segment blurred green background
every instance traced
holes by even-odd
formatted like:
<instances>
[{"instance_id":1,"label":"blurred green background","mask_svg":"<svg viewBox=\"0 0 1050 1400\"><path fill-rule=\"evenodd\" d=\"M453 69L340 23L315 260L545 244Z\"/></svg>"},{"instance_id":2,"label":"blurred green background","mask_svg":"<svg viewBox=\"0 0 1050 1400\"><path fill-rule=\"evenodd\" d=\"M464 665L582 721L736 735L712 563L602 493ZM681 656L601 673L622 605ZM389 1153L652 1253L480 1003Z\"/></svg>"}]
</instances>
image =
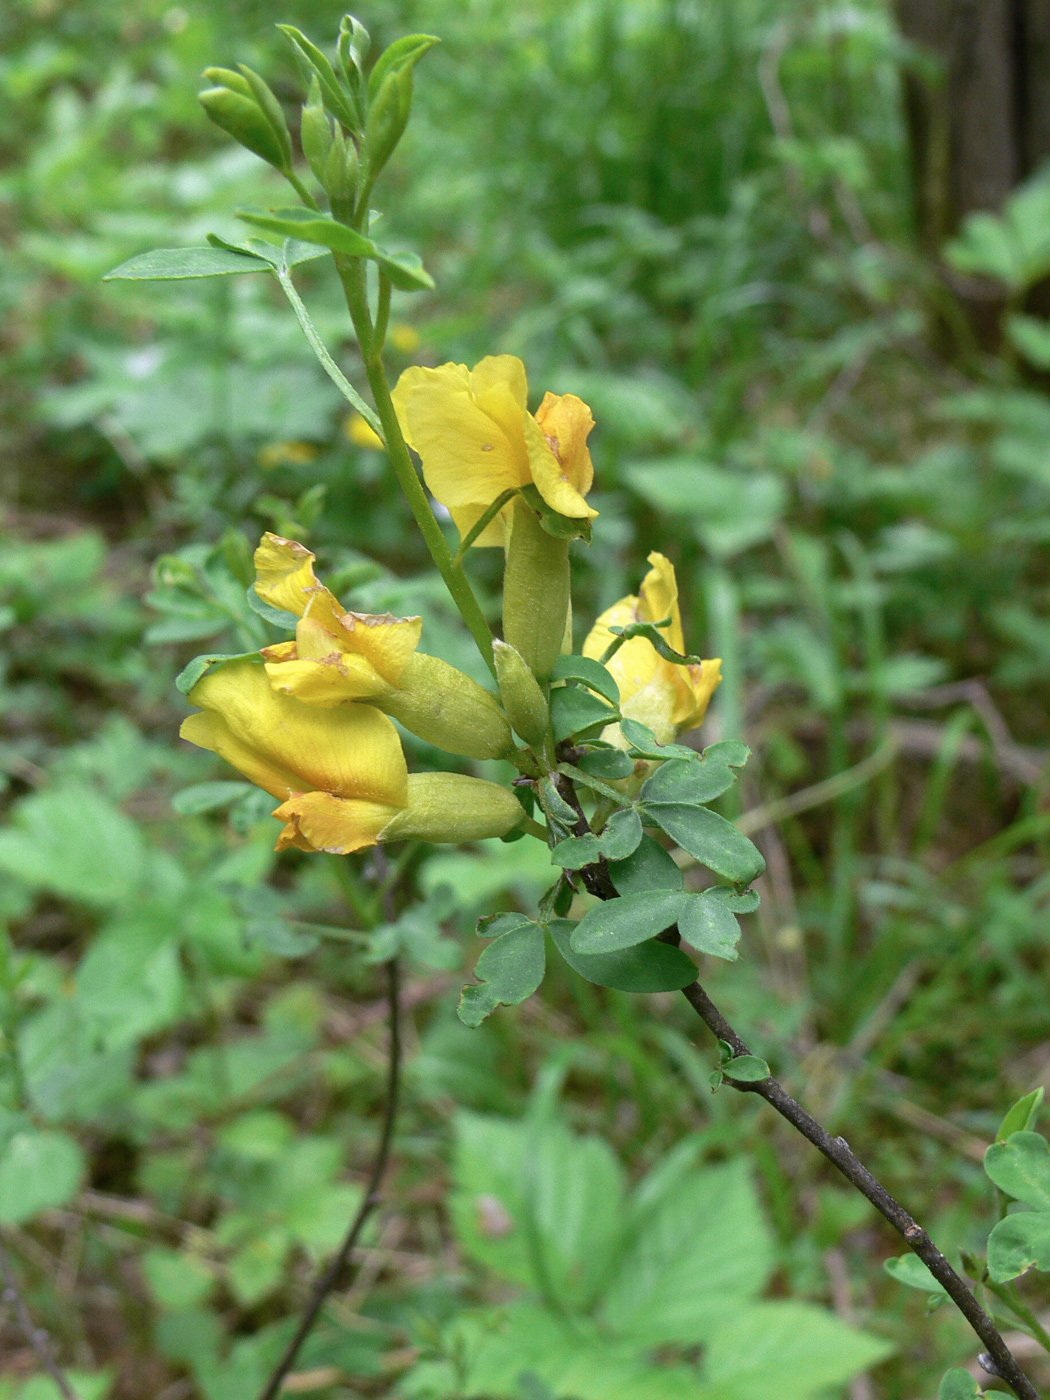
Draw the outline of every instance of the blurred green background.
<instances>
[{"instance_id":1,"label":"blurred green background","mask_svg":"<svg viewBox=\"0 0 1050 1400\"><path fill-rule=\"evenodd\" d=\"M346 883L375 877L369 858L274 857L270 803L175 735L185 707L171 681L192 654L260 644L244 595L255 540L264 528L306 540L350 607L425 615L424 647L470 668L470 652L379 454L363 445L270 278L102 285L104 272L147 248L244 235L235 208L286 201L277 177L209 125L195 98L203 66L250 62L291 108L302 93L278 20L330 42L342 11L336 3L11 1L0 17L0 619L5 643L0 671L0 1234L25 1293L86 1399L253 1400L289 1329L314 1263L339 1242L376 1139L385 1049L378 960L404 949L410 1026L406 1100L390 1197L364 1251L363 1284L334 1302L293 1378L296 1392L335 1397L487 1395L536 1400L921 1400L972 1347L963 1322L882 1274L890 1234L765 1107L707 1086L716 1053L675 997L630 998L554 973L534 1000L469 1031L454 1019L457 991L476 958L475 917L532 900L547 882L544 853L530 842L411 856L412 912L356 936ZM518 353L536 391L577 392L594 407L597 523L575 566L578 641L597 611L636 586L653 547L676 561L692 649L723 658L724 679L702 737L744 736L753 749L740 807L769 864L741 963L703 969L720 1003L819 1117L844 1134L946 1247L979 1246L992 1216L980 1155L1010 1101L1048 1078L1046 713L1050 696L1050 333L1039 313L1050 257L1050 186L1036 168L987 216L930 224L915 91L939 108L937 67L878 0L367 0L358 12L379 45L416 28L443 39L419 69L415 115L381 199L389 232L422 252L438 291L394 298L392 367ZM45 1400L56 1393L9 1313L0 1315L0 1397ZM313 315L352 379L356 363L334 273L310 262L296 273ZM531 1204L532 1255L516 1254L504 1216L523 1160L558 1209ZM617 1231L660 1212L665 1252L640 1260ZM495 615L497 552L477 551L470 568ZM678 1300L647 1321L628 1280ZM469 1392L459 1361L481 1338L490 1351ZM714 1296L732 1300L737 1328L710 1329ZM761 1334L769 1352L740 1377L726 1356L753 1351ZM728 1238L747 1267L719 1264ZM644 1183L624 1216L622 1183Z\"/></svg>"}]
</instances>

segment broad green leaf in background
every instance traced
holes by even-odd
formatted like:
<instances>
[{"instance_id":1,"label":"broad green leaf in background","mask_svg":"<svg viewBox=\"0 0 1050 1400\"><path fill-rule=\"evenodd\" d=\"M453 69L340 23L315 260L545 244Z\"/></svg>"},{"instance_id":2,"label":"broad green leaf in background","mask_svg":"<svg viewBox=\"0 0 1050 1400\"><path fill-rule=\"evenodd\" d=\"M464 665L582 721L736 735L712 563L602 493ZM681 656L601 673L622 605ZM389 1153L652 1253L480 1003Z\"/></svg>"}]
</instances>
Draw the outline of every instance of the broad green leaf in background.
<instances>
[{"instance_id":1,"label":"broad green leaf in background","mask_svg":"<svg viewBox=\"0 0 1050 1400\"><path fill-rule=\"evenodd\" d=\"M767 474L730 472L724 466L685 458L637 462L624 468L625 481L639 496L663 515L689 518L700 542L718 559L731 556L767 538L787 507L787 490L781 479Z\"/></svg>"},{"instance_id":2,"label":"broad green leaf in background","mask_svg":"<svg viewBox=\"0 0 1050 1400\"><path fill-rule=\"evenodd\" d=\"M142 832L121 810L91 787L71 784L34 793L17 804L11 826L0 832L0 872L32 888L43 890L90 905L109 906L128 899L137 888L145 870Z\"/></svg>"},{"instance_id":3,"label":"broad green leaf in background","mask_svg":"<svg viewBox=\"0 0 1050 1400\"><path fill-rule=\"evenodd\" d=\"M883 1267L888 1274L901 1284L933 1294L947 1296L943 1287L934 1277L927 1267L916 1255L910 1253L885 1260Z\"/></svg>"},{"instance_id":4,"label":"broad green leaf in background","mask_svg":"<svg viewBox=\"0 0 1050 1400\"><path fill-rule=\"evenodd\" d=\"M668 1174L659 1191L642 1193L630 1204L627 1220L629 1239L614 1280L601 1303L600 1317L614 1333L630 1335L645 1347L706 1341L732 1311L738 1311L763 1291L774 1265L773 1242L745 1162L740 1159L726 1165Z\"/></svg>"},{"instance_id":5,"label":"broad green leaf in background","mask_svg":"<svg viewBox=\"0 0 1050 1400\"><path fill-rule=\"evenodd\" d=\"M847 1326L828 1311L800 1303L778 1301L753 1304L746 1309L729 1311L713 1331L705 1361L705 1379L712 1385L712 1396L731 1394L735 1400L799 1400L844 1384L849 1377L886 1358L892 1347L885 1341Z\"/></svg>"},{"instance_id":6,"label":"broad green leaf in background","mask_svg":"<svg viewBox=\"0 0 1050 1400\"><path fill-rule=\"evenodd\" d=\"M14 1134L0 1153L0 1222L12 1225L22 1224L42 1210L65 1205L80 1187L86 1170L84 1153L78 1143L67 1134L55 1131L31 1129Z\"/></svg>"}]
</instances>

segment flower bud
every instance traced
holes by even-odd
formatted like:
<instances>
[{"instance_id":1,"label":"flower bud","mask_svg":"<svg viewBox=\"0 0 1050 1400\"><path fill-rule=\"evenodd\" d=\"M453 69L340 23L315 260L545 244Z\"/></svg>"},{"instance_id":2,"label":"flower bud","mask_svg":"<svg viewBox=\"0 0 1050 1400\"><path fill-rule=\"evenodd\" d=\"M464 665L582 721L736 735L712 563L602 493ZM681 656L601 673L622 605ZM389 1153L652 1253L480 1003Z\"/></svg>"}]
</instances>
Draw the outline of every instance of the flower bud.
<instances>
[{"instance_id":1,"label":"flower bud","mask_svg":"<svg viewBox=\"0 0 1050 1400\"><path fill-rule=\"evenodd\" d=\"M385 166L401 138L407 124L411 109L413 92L413 75L411 67L390 73L383 80L370 106L365 126L364 141L371 174L375 175Z\"/></svg>"},{"instance_id":2,"label":"flower bud","mask_svg":"<svg viewBox=\"0 0 1050 1400\"><path fill-rule=\"evenodd\" d=\"M315 75L311 82L308 100L302 109L300 134L303 153L315 177L324 185L325 163L333 142L333 130L331 121L324 107L319 83Z\"/></svg>"},{"instance_id":3,"label":"flower bud","mask_svg":"<svg viewBox=\"0 0 1050 1400\"><path fill-rule=\"evenodd\" d=\"M566 631L570 589L568 540L555 538L544 531L535 512L520 497L515 500L504 574L503 619L504 640L518 651L541 685L546 684L561 650Z\"/></svg>"},{"instance_id":4,"label":"flower bud","mask_svg":"<svg viewBox=\"0 0 1050 1400\"><path fill-rule=\"evenodd\" d=\"M359 160L356 146L345 138L340 130L335 130L322 173L322 182L334 208L344 204L352 204L356 192L359 175Z\"/></svg>"},{"instance_id":5,"label":"flower bud","mask_svg":"<svg viewBox=\"0 0 1050 1400\"><path fill-rule=\"evenodd\" d=\"M210 119L241 144L282 172L286 173L292 169L292 152L291 141L281 109L266 84L249 70L242 74L222 68L208 68L204 75L217 85L200 93L199 99ZM255 87L265 91L270 100L264 108Z\"/></svg>"},{"instance_id":6,"label":"flower bud","mask_svg":"<svg viewBox=\"0 0 1050 1400\"><path fill-rule=\"evenodd\" d=\"M413 839L434 842L465 842L505 836L524 820L525 811L511 790L489 781L453 773L433 772L408 776L408 804L380 832L379 841Z\"/></svg>"},{"instance_id":7,"label":"flower bud","mask_svg":"<svg viewBox=\"0 0 1050 1400\"><path fill-rule=\"evenodd\" d=\"M549 707L539 684L518 651L508 643L497 640L493 643L495 664L504 708L513 728L525 742L534 747L542 745L548 734L551 722Z\"/></svg>"},{"instance_id":8,"label":"flower bud","mask_svg":"<svg viewBox=\"0 0 1050 1400\"><path fill-rule=\"evenodd\" d=\"M440 658L416 652L406 662L396 687L369 700L374 705L397 720L409 731L444 751L476 759L500 758L513 751L514 745L508 720L495 697L471 678Z\"/></svg>"}]
</instances>

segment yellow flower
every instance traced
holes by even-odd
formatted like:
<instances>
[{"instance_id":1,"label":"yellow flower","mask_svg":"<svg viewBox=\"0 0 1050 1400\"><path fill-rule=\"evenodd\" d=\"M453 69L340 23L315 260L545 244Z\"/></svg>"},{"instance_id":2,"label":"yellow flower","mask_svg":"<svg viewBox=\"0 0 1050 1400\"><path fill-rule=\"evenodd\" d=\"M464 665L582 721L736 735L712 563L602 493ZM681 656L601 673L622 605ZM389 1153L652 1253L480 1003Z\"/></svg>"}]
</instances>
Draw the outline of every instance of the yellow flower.
<instances>
[{"instance_id":1,"label":"yellow flower","mask_svg":"<svg viewBox=\"0 0 1050 1400\"><path fill-rule=\"evenodd\" d=\"M405 438L422 459L424 476L433 496L448 508L462 536L466 534L493 502L508 489L534 484L548 506L562 515L589 520L598 514L584 500L593 482L593 467L586 441L594 422L589 407L574 395L556 396L548 392L534 417L527 410L528 387L524 365L515 356L501 355L484 358L473 370L451 362L436 368L411 367L401 375L392 397ZM511 513L507 507L474 541L479 546L504 546Z\"/></svg>"},{"instance_id":2,"label":"yellow flower","mask_svg":"<svg viewBox=\"0 0 1050 1400\"><path fill-rule=\"evenodd\" d=\"M267 674L274 687L313 705L334 706L347 700L378 697L396 686L421 637L422 618L397 618L389 614L378 616L345 611L332 593L317 581L313 569L315 555L300 544L267 531L255 554L256 592L263 601L299 617L294 640L263 648Z\"/></svg>"},{"instance_id":3,"label":"yellow flower","mask_svg":"<svg viewBox=\"0 0 1050 1400\"><path fill-rule=\"evenodd\" d=\"M266 603L298 616L295 639L263 648L265 670L273 687L311 706L332 707L364 698L405 725L409 730L446 751L480 759L501 757L514 747L509 725L495 697L449 663L417 652L423 620L350 612L314 577L314 554L298 543L267 532L255 554L256 592Z\"/></svg>"},{"instance_id":4,"label":"yellow flower","mask_svg":"<svg viewBox=\"0 0 1050 1400\"><path fill-rule=\"evenodd\" d=\"M646 724L663 744L701 724L712 695L721 680L721 662L717 659L681 666L665 660L648 640L639 636L624 642L606 664L620 687L622 714ZM625 597L601 614L583 645L583 655L599 660L615 637L610 628L641 621L657 623L671 617L670 625L660 630L670 648L682 655L685 650L674 567L666 557L654 551L647 557L651 567L642 584L639 595Z\"/></svg>"},{"instance_id":5,"label":"yellow flower","mask_svg":"<svg viewBox=\"0 0 1050 1400\"><path fill-rule=\"evenodd\" d=\"M523 810L509 789L458 774L408 774L397 731L390 719L366 703L331 708L312 707L272 688L263 666L249 658L213 666L194 687L188 698L202 709L182 722L181 737L217 753L250 780L281 801L273 814L286 823L276 845L343 854L384 841L411 837L432 841L466 841L507 834L523 818Z\"/></svg>"}]
</instances>

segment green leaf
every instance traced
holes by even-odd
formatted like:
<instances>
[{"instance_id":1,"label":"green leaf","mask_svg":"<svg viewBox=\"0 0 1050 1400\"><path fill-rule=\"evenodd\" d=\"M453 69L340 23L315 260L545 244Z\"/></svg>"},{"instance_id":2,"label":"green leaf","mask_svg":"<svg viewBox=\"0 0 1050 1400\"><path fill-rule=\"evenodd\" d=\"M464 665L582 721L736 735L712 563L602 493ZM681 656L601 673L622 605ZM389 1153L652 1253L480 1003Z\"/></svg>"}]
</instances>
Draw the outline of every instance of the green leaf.
<instances>
[{"instance_id":1,"label":"green leaf","mask_svg":"<svg viewBox=\"0 0 1050 1400\"><path fill-rule=\"evenodd\" d=\"M500 1004L515 1005L524 1001L536 991L544 975L545 951L542 925L529 923L498 936L482 953L475 968L475 975L483 985L464 987L458 1008L459 1019L469 1026L476 1027Z\"/></svg>"},{"instance_id":2,"label":"green leaf","mask_svg":"<svg viewBox=\"0 0 1050 1400\"><path fill-rule=\"evenodd\" d=\"M771 1073L769 1065L761 1058L751 1055L742 1055L731 1058L720 1066L721 1072L727 1077L743 1082L760 1082L770 1077Z\"/></svg>"},{"instance_id":3,"label":"green leaf","mask_svg":"<svg viewBox=\"0 0 1050 1400\"><path fill-rule=\"evenodd\" d=\"M244 273L271 272L272 268L266 260L249 254L211 246L157 249L133 257L105 275L102 280L177 280Z\"/></svg>"},{"instance_id":4,"label":"green leaf","mask_svg":"<svg viewBox=\"0 0 1050 1400\"><path fill-rule=\"evenodd\" d=\"M728 887L716 886L700 893L687 895L687 902L678 919L679 930L684 941L701 952L727 960L736 960L738 956L737 945L741 932L735 913L751 911L747 900Z\"/></svg>"},{"instance_id":5,"label":"green leaf","mask_svg":"<svg viewBox=\"0 0 1050 1400\"><path fill-rule=\"evenodd\" d=\"M653 890L684 891L684 876L669 853L651 836L644 834L642 840L635 852L625 859L610 863L610 874L614 886L620 895L647 893Z\"/></svg>"},{"instance_id":6,"label":"green leaf","mask_svg":"<svg viewBox=\"0 0 1050 1400\"><path fill-rule=\"evenodd\" d=\"M531 484L520 488L520 494L539 518L542 530L554 538L567 539L581 538L590 543L592 530L591 520L587 518L567 517L552 509L541 495L535 485Z\"/></svg>"},{"instance_id":7,"label":"green leaf","mask_svg":"<svg viewBox=\"0 0 1050 1400\"><path fill-rule=\"evenodd\" d=\"M582 954L610 953L641 943L675 924L687 898L684 893L666 890L655 890L603 902L590 909L578 923L571 939L572 950Z\"/></svg>"},{"instance_id":8,"label":"green leaf","mask_svg":"<svg viewBox=\"0 0 1050 1400\"><path fill-rule=\"evenodd\" d=\"M191 816L214 810L257 790L252 784L240 781L212 781L187 786L174 795L171 800L172 809L182 816Z\"/></svg>"},{"instance_id":9,"label":"green leaf","mask_svg":"<svg viewBox=\"0 0 1050 1400\"><path fill-rule=\"evenodd\" d=\"M652 939L637 946L606 954L580 954L571 947L571 935L575 926L570 920L556 920L549 925L549 932L560 954L574 971L594 984L632 993L653 993L679 990L696 980L696 966L679 948Z\"/></svg>"},{"instance_id":10,"label":"green leaf","mask_svg":"<svg viewBox=\"0 0 1050 1400\"><path fill-rule=\"evenodd\" d=\"M414 66L429 49L441 42L438 37L422 34L404 36L390 44L377 60L369 77L368 90L369 99L375 97L384 79L391 73L398 73Z\"/></svg>"},{"instance_id":11,"label":"green leaf","mask_svg":"<svg viewBox=\"0 0 1050 1400\"><path fill-rule=\"evenodd\" d=\"M981 1400L983 1393L972 1375L967 1370L960 1368L953 1368L946 1372L941 1381L938 1392L938 1400Z\"/></svg>"},{"instance_id":12,"label":"green leaf","mask_svg":"<svg viewBox=\"0 0 1050 1400\"><path fill-rule=\"evenodd\" d=\"M0 872L30 888L41 889L71 900L102 907L119 905L136 897L146 869L146 858L141 831L119 808L91 786L72 784L44 789L25 798L15 806L12 823L0 832Z\"/></svg>"},{"instance_id":13,"label":"green leaf","mask_svg":"<svg viewBox=\"0 0 1050 1400\"><path fill-rule=\"evenodd\" d=\"M664 516L686 517L707 552L723 560L769 537L789 502L785 481L773 474L727 470L723 463L708 463L688 456L629 464L622 471L627 485Z\"/></svg>"},{"instance_id":14,"label":"green leaf","mask_svg":"<svg viewBox=\"0 0 1050 1400\"><path fill-rule=\"evenodd\" d=\"M613 747L602 747L591 750L580 757L576 766L583 772L606 782L618 780L631 776L634 771L634 762L628 754L621 749Z\"/></svg>"},{"instance_id":15,"label":"green leaf","mask_svg":"<svg viewBox=\"0 0 1050 1400\"><path fill-rule=\"evenodd\" d=\"M406 291L433 289L434 283L415 253L389 252L358 231L328 215L317 213L299 206L289 206L270 211L239 210L236 216L255 227L290 238L317 244L348 256L369 258L377 262L387 273L393 286Z\"/></svg>"},{"instance_id":16,"label":"green leaf","mask_svg":"<svg viewBox=\"0 0 1050 1400\"><path fill-rule=\"evenodd\" d=\"M255 613L274 625L283 629L294 631L300 620L299 615L286 610L277 608L260 597L253 582L246 590L246 598L249 608Z\"/></svg>"},{"instance_id":17,"label":"green leaf","mask_svg":"<svg viewBox=\"0 0 1050 1400\"><path fill-rule=\"evenodd\" d=\"M739 885L748 885L765 870L765 860L751 841L721 816L705 807L657 803L646 807L649 818L661 828L685 851L717 874Z\"/></svg>"},{"instance_id":18,"label":"green leaf","mask_svg":"<svg viewBox=\"0 0 1050 1400\"><path fill-rule=\"evenodd\" d=\"M1050 1272L1050 1212L1044 1211L1012 1213L997 1223L989 1236L987 1252L989 1273L993 1281L1000 1283L1008 1282L1033 1266L1042 1272Z\"/></svg>"},{"instance_id":19,"label":"green leaf","mask_svg":"<svg viewBox=\"0 0 1050 1400\"><path fill-rule=\"evenodd\" d=\"M998 1141L988 1148L984 1160L985 1171L992 1181L1009 1196L1037 1209L1050 1210L1050 1147L1041 1135L1030 1131L1014 1132L1005 1142Z\"/></svg>"},{"instance_id":20,"label":"green leaf","mask_svg":"<svg viewBox=\"0 0 1050 1400\"><path fill-rule=\"evenodd\" d=\"M176 1311L195 1306L202 1303L215 1286L215 1276L202 1261L191 1255L166 1248L147 1249L140 1259L150 1290L159 1306L167 1310Z\"/></svg>"},{"instance_id":21,"label":"green leaf","mask_svg":"<svg viewBox=\"0 0 1050 1400\"><path fill-rule=\"evenodd\" d=\"M555 740L559 742L573 738L583 739L599 733L606 726L616 721L618 714L601 699L590 691L571 684L553 688L550 695L550 704Z\"/></svg>"},{"instance_id":22,"label":"green leaf","mask_svg":"<svg viewBox=\"0 0 1050 1400\"><path fill-rule=\"evenodd\" d=\"M627 858L638 848L643 836L642 822L637 812L630 809L621 809L612 814L598 839L598 844L602 855L611 861L621 861Z\"/></svg>"},{"instance_id":23,"label":"green leaf","mask_svg":"<svg viewBox=\"0 0 1050 1400\"><path fill-rule=\"evenodd\" d=\"M732 741L724 741L705 750L698 759L694 754L688 760L676 759L662 764L645 783L641 791L642 801L707 805L736 783L734 768L743 766L749 756L749 750L742 744Z\"/></svg>"},{"instance_id":24,"label":"green leaf","mask_svg":"<svg viewBox=\"0 0 1050 1400\"><path fill-rule=\"evenodd\" d=\"M580 837L570 837L558 843L551 851L552 863L561 867L575 870L596 863L601 853L598 837L590 833Z\"/></svg>"},{"instance_id":25,"label":"green leaf","mask_svg":"<svg viewBox=\"0 0 1050 1400\"><path fill-rule=\"evenodd\" d=\"M531 925L533 921L523 914L512 912L482 916L478 921L475 930L476 936L488 939L496 938L508 932Z\"/></svg>"},{"instance_id":26,"label":"green leaf","mask_svg":"<svg viewBox=\"0 0 1050 1400\"><path fill-rule=\"evenodd\" d=\"M193 659L176 677L175 686L181 693L188 696L204 674L211 666L221 664L228 661L252 659L262 664L262 659L258 652L237 654L204 654Z\"/></svg>"},{"instance_id":27,"label":"green leaf","mask_svg":"<svg viewBox=\"0 0 1050 1400\"><path fill-rule=\"evenodd\" d=\"M360 125L360 115L357 110L355 101L338 78L330 61L324 53L298 29L289 24L277 24L277 28L286 38L292 47L308 86L313 75L317 77L328 109L348 130L357 131Z\"/></svg>"},{"instance_id":28,"label":"green leaf","mask_svg":"<svg viewBox=\"0 0 1050 1400\"><path fill-rule=\"evenodd\" d=\"M713 1396L745 1400L809 1400L818 1394L839 1394L847 1379L884 1358L891 1349L888 1343L844 1324L827 1311L801 1302L758 1302L745 1309L731 1309L713 1331L703 1373Z\"/></svg>"},{"instance_id":29,"label":"green leaf","mask_svg":"<svg viewBox=\"0 0 1050 1400\"><path fill-rule=\"evenodd\" d=\"M898 1282L906 1286L940 1296L947 1296L946 1292L927 1267L916 1255L909 1253L904 1255L885 1260L883 1265L884 1271Z\"/></svg>"},{"instance_id":30,"label":"green leaf","mask_svg":"<svg viewBox=\"0 0 1050 1400\"><path fill-rule=\"evenodd\" d=\"M85 1174L86 1164L82 1150L72 1138L62 1132L29 1130L14 1134L0 1154L0 1221L14 1225L22 1224L42 1210L63 1206L75 1195Z\"/></svg>"},{"instance_id":31,"label":"green leaf","mask_svg":"<svg viewBox=\"0 0 1050 1400\"><path fill-rule=\"evenodd\" d=\"M678 758L696 761L698 757L696 751L684 745L674 744L662 745L657 742L652 730L638 721L625 717L621 722L621 731L631 747L632 753L639 757L662 761L667 759Z\"/></svg>"},{"instance_id":32,"label":"green leaf","mask_svg":"<svg viewBox=\"0 0 1050 1400\"><path fill-rule=\"evenodd\" d=\"M615 707L619 706L620 696L618 684L609 670L595 659L576 655L566 655L558 658L551 673L551 681L579 681L604 698Z\"/></svg>"},{"instance_id":33,"label":"green leaf","mask_svg":"<svg viewBox=\"0 0 1050 1400\"><path fill-rule=\"evenodd\" d=\"M1042 1085L1016 1102L1005 1115L996 1134L996 1143L1005 1142L1014 1132L1033 1130L1046 1092Z\"/></svg>"}]
</instances>

